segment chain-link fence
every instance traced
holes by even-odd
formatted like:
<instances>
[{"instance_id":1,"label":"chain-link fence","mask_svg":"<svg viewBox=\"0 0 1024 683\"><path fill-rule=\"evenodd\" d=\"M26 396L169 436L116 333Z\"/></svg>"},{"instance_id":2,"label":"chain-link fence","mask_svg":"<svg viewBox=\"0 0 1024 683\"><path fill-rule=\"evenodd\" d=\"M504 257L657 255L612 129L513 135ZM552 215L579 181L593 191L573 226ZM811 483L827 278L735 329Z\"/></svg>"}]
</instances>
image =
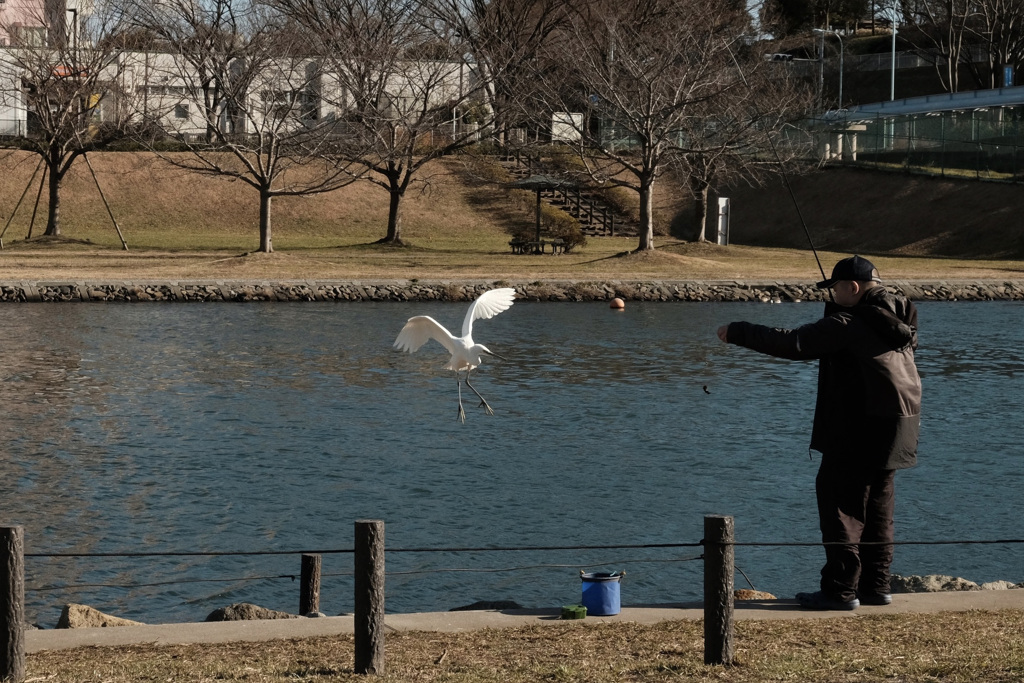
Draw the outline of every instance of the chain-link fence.
<instances>
[{"instance_id":1,"label":"chain-link fence","mask_svg":"<svg viewBox=\"0 0 1024 683\"><path fill-rule=\"evenodd\" d=\"M889 169L897 169L940 176L1018 182L1024 181L1024 105L931 112L920 114L868 118L829 127L820 132L819 145L823 158L829 162Z\"/></svg>"}]
</instances>

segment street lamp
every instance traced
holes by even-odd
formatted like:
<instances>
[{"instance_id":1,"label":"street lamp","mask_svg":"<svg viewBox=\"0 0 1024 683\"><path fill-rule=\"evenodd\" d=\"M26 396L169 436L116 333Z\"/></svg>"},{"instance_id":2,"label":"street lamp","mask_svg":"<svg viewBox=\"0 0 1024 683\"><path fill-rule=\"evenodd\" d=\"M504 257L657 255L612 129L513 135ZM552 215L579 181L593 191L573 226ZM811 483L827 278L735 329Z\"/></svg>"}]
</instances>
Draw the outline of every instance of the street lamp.
<instances>
[{"instance_id":1,"label":"street lamp","mask_svg":"<svg viewBox=\"0 0 1024 683\"><path fill-rule=\"evenodd\" d=\"M833 33L839 41L840 45L839 79L838 98L838 109L842 111L843 105L843 94L844 58L844 43L838 30Z\"/></svg>"},{"instance_id":2,"label":"street lamp","mask_svg":"<svg viewBox=\"0 0 1024 683\"><path fill-rule=\"evenodd\" d=\"M891 9L892 46L891 86L890 95L890 99L891 101L895 99L895 86L896 64L896 49L897 23L897 18L898 16L895 3L894 3Z\"/></svg>"}]
</instances>

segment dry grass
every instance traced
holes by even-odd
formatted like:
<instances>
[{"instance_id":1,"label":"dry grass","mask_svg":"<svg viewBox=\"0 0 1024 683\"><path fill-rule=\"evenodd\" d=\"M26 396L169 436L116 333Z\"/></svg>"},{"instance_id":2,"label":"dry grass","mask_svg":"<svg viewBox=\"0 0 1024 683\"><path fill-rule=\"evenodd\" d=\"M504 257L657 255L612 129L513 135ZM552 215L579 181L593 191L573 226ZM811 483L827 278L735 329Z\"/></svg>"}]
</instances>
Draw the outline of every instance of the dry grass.
<instances>
[{"instance_id":1,"label":"dry grass","mask_svg":"<svg viewBox=\"0 0 1024 683\"><path fill-rule=\"evenodd\" d=\"M733 666L708 666L703 663L703 624L698 621L665 622L657 625L573 623L462 633L399 632L387 634L385 672L372 681L414 683L423 681L517 683L548 681L607 683L626 681L713 681L726 683L897 681L908 683L1021 681L1024 677L1024 612L1011 611L898 615L828 620L739 621L735 638L736 654ZM28 680L68 683L162 681L343 681L368 680L353 673L353 638L334 637L247 644L97 648L35 654L28 656Z\"/></svg>"},{"instance_id":2,"label":"dry grass","mask_svg":"<svg viewBox=\"0 0 1024 683\"><path fill-rule=\"evenodd\" d=\"M821 279L813 255L803 250L737 246L722 247L670 241L652 254L627 254L635 245L633 239L593 239L583 252L559 256L513 255L507 252L506 235L485 235L468 238L462 245L395 247L367 244L330 248L281 249L270 255L221 249L167 251L134 249L128 253L112 248L67 247L29 248L15 244L0 253L0 279L7 281L97 280L278 280L287 279L360 280L531 281L544 280L600 281L615 280L728 280L801 282ZM887 280L1018 280L1024 277L1024 261L977 260L871 256ZM826 271L847 253L819 252Z\"/></svg>"},{"instance_id":3,"label":"dry grass","mask_svg":"<svg viewBox=\"0 0 1024 683\"><path fill-rule=\"evenodd\" d=\"M11 221L0 254L0 279L7 281L189 279L330 279L511 280L761 280L810 281L820 279L814 256L796 240L783 240L780 231L802 233L797 225L780 228L788 201L768 192L779 210L766 211L763 227L759 217L735 219L743 213L734 209L733 236L761 235L761 246L716 246L657 236L655 254L627 255L636 245L636 238L591 238L580 252L560 256L512 255L508 247L509 233L532 223L533 218L493 184L474 182L458 160L435 165L404 203L404 236L413 246L395 247L374 244L385 234L387 195L382 189L363 182L326 195L274 200L274 255L252 254L258 243L255 191L244 184L180 173L143 154L91 154L90 158L130 249L124 252L85 164L77 163L67 178L62 211L65 240L53 243L26 241L36 186ZM826 270L850 248L871 256L887 279L947 280L1018 279L1024 276L1024 260L978 258L979 230L968 241L974 258L955 258L956 250L935 251L948 243L945 230L885 249L871 250L870 231L852 215L843 218L856 224L857 244L838 243L834 238L838 229L819 229L829 248L819 254ZM22 153L0 152L0 222L6 225L35 167L35 159ZM680 190L665 183L660 192L662 210L680 211ZM830 213L815 206L831 199L829 191L806 192L810 215ZM892 238L893 228L882 224L875 241ZM35 220L34 235L42 232L44 216ZM950 207L944 207L951 226L957 223ZM742 200L748 211L754 200Z\"/></svg>"}]
</instances>

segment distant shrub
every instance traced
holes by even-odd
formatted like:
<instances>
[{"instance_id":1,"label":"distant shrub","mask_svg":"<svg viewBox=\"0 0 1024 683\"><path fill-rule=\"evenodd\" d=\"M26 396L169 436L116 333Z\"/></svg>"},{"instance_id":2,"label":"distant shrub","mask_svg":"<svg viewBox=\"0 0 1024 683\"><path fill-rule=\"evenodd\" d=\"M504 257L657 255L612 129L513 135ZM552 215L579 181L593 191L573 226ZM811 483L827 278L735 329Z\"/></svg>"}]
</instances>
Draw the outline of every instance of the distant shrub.
<instances>
[{"instance_id":1,"label":"distant shrub","mask_svg":"<svg viewBox=\"0 0 1024 683\"><path fill-rule=\"evenodd\" d=\"M553 238L562 240L566 252L586 245L586 238L582 231L581 223L574 217L558 208L547 205L542 205L542 226L546 226L548 234Z\"/></svg>"}]
</instances>

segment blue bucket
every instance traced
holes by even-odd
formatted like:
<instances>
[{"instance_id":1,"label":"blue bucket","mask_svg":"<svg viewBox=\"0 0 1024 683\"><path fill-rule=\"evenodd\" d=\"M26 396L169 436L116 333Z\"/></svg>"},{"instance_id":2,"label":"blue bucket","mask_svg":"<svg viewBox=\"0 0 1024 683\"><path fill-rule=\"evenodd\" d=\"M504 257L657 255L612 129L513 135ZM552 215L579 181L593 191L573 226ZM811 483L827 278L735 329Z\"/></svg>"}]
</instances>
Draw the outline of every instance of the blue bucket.
<instances>
[{"instance_id":1,"label":"blue bucket","mask_svg":"<svg viewBox=\"0 0 1024 683\"><path fill-rule=\"evenodd\" d=\"M581 573L582 585L582 603L586 608L588 616L609 616L619 614L620 610L620 580L623 573L613 572L611 573Z\"/></svg>"}]
</instances>

